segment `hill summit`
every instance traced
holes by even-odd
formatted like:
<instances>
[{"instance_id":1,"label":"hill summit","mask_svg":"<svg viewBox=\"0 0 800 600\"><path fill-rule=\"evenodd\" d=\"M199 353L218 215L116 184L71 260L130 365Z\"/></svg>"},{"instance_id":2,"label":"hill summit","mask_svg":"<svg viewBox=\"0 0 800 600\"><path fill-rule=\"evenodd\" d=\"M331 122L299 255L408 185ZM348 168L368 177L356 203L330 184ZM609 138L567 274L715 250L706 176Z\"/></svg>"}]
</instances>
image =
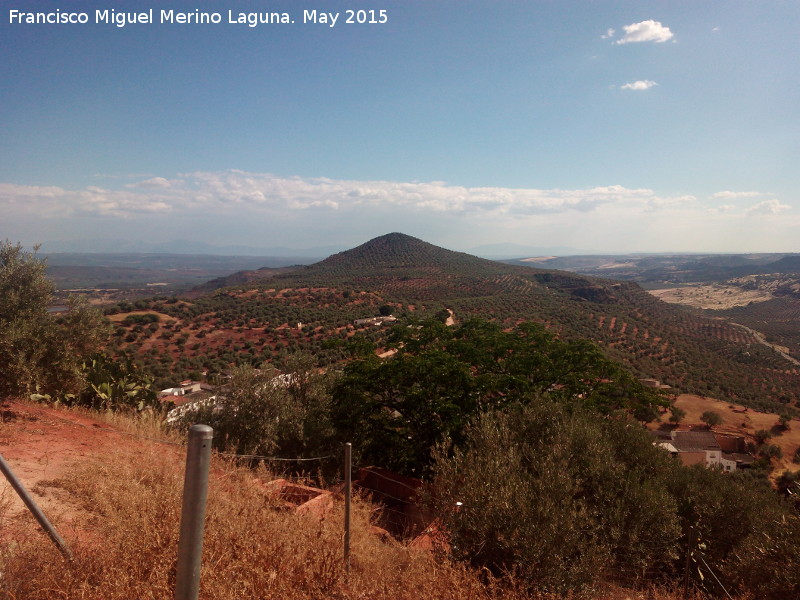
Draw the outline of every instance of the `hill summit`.
<instances>
[{"instance_id":1,"label":"hill summit","mask_svg":"<svg viewBox=\"0 0 800 600\"><path fill-rule=\"evenodd\" d=\"M378 268L427 267L482 267L491 266L496 269L497 263L460 252L451 251L402 233L394 232L373 239L352 249L335 254L316 264L312 267L340 269L349 268L362 270Z\"/></svg>"}]
</instances>

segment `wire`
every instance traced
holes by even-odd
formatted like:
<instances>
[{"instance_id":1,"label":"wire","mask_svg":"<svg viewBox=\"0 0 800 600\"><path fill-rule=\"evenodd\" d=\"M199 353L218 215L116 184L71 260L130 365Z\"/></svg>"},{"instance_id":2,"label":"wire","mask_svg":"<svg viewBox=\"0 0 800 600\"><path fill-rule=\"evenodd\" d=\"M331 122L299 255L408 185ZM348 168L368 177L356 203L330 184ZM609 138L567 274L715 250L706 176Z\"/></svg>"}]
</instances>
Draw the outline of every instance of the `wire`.
<instances>
[{"instance_id":1,"label":"wire","mask_svg":"<svg viewBox=\"0 0 800 600\"><path fill-rule=\"evenodd\" d=\"M419 487L413 487L398 480L384 475L378 471L367 467L363 469L368 472L386 480L406 488L416 494L419 493Z\"/></svg>"},{"instance_id":2,"label":"wire","mask_svg":"<svg viewBox=\"0 0 800 600\"><path fill-rule=\"evenodd\" d=\"M217 455L221 456L241 458L246 458L255 460L276 461L288 461L301 462L325 460L325 459L334 458L333 454L320 457L300 458L301 457L295 458L273 457L257 455L229 453L218 452Z\"/></svg>"},{"instance_id":3,"label":"wire","mask_svg":"<svg viewBox=\"0 0 800 600\"><path fill-rule=\"evenodd\" d=\"M709 565L706 562L701 554L698 555L700 559L706 567L717 583L722 589L730 600L733 600L732 596L728 592Z\"/></svg>"}]
</instances>

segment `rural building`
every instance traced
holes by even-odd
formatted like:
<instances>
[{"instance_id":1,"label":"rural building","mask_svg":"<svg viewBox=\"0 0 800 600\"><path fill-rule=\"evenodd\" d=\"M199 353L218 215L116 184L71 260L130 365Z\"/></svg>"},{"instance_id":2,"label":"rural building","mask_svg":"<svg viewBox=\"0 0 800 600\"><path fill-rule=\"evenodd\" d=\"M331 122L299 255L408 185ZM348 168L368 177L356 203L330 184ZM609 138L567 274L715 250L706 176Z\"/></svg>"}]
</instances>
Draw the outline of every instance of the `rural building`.
<instances>
[{"instance_id":1,"label":"rural building","mask_svg":"<svg viewBox=\"0 0 800 600\"><path fill-rule=\"evenodd\" d=\"M160 401L165 402L171 401L177 406L198 400L207 398L214 392L214 387L205 383L188 380L181 382L179 386L165 389L160 391L158 395Z\"/></svg>"},{"instance_id":2,"label":"rural building","mask_svg":"<svg viewBox=\"0 0 800 600\"><path fill-rule=\"evenodd\" d=\"M750 466L754 460L752 456L746 453L744 437L719 434L710 431L681 431L673 430L667 434L660 432L653 432L657 438L654 443L668 451L686 466L700 464L710 468L718 468L726 472L732 472L739 468L745 468Z\"/></svg>"},{"instance_id":3,"label":"rural building","mask_svg":"<svg viewBox=\"0 0 800 600\"><path fill-rule=\"evenodd\" d=\"M387 323L391 323L397 320L397 318L391 315L387 316L381 316L373 317L362 319L357 319L353 321L354 326L359 326L368 325L379 326Z\"/></svg>"},{"instance_id":4,"label":"rural building","mask_svg":"<svg viewBox=\"0 0 800 600\"><path fill-rule=\"evenodd\" d=\"M668 389L672 389L670 385L662 384L658 379L650 379L647 378L643 379L639 379L639 381L643 386L651 388L667 390Z\"/></svg>"}]
</instances>

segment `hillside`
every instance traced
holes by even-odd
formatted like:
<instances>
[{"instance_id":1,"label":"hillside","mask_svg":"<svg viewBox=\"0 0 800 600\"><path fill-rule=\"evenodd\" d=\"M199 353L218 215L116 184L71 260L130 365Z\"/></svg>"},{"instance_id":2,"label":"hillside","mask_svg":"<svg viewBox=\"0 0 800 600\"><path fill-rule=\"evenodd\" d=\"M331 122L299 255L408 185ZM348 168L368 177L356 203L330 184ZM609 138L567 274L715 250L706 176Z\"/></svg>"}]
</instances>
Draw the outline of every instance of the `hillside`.
<instances>
[{"instance_id":1,"label":"hillside","mask_svg":"<svg viewBox=\"0 0 800 600\"><path fill-rule=\"evenodd\" d=\"M0 539L1 597L20 599L78 598L101 600L173 597L186 450L180 440L138 420L117 417L114 425L85 413L1 399L0 451L67 544L75 559L66 562L4 480L0 476ZM355 499L352 520L352 571L346 582L341 558L342 502L339 494L323 516L291 510L269 483L278 477L266 471L240 468L214 455L211 468L203 553L202 599L229 600L258 597L303 600L326 598L357 598L414 599L420 597L450 599L456 589L463 598L492 600L473 573L374 533L370 522L376 507ZM524 596L508 592L506 600L524 600Z\"/></svg>"},{"instance_id":2,"label":"hillside","mask_svg":"<svg viewBox=\"0 0 800 600\"><path fill-rule=\"evenodd\" d=\"M800 267L800 256L793 254L760 253L756 254L649 254L571 256L525 258L504 261L510 264L566 270L587 275L636 281L649 287L657 285L718 282L734 278L773 273L796 273Z\"/></svg>"},{"instance_id":3,"label":"hillside","mask_svg":"<svg viewBox=\"0 0 800 600\"><path fill-rule=\"evenodd\" d=\"M298 265L293 266L279 267L262 267L256 270L245 270L213 279L192 289L193 294L210 292L222 288L241 285L260 280L268 279L277 275L294 271L302 267Z\"/></svg>"},{"instance_id":4,"label":"hillside","mask_svg":"<svg viewBox=\"0 0 800 600\"><path fill-rule=\"evenodd\" d=\"M421 267L448 270L457 270L461 268L478 269L482 266L490 268L496 263L489 260L476 257L465 253L448 250L423 241L418 238L395 232L378 237L352 249L335 254L314 265L314 269L335 271L340 268L369 270L374 269L413 268Z\"/></svg>"},{"instance_id":5,"label":"hillside","mask_svg":"<svg viewBox=\"0 0 800 600\"><path fill-rule=\"evenodd\" d=\"M82 598L88 600L128 600L132 598L173 598L186 447L149 424L117 415L111 424L95 415L5 399L0 402L0 451L69 546L75 558L67 563L25 509L16 501L4 480L0 480L0 521L2 597L23 600ZM350 576L345 578L342 557L342 496L334 495L332 509L325 517L293 510L272 491L270 471L239 468L217 456L212 458L203 554L201 597L210 600L238 600L245 598L308 600L372 598L378 600L554 600L562 595L528 594L450 560L395 540L371 525L379 508L356 497L353 509ZM653 588L635 589L637 579L608 573L608 579L580 597L589 600L676 600L681 595ZM698 591L689 597L694 600L703 598Z\"/></svg>"},{"instance_id":6,"label":"hillside","mask_svg":"<svg viewBox=\"0 0 800 600\"><path fill-rule=\"evenodd\" d=\"M566 339L590 338L641 377L658 379L680 392L695 393L775 410L800 402L800 370L742 328L654 298L634 283L499 263L444 249L406 235L392 233L298 270L251 281L185 301L154 300L136 307L140 310L153 310L163 315L158 324L125 326L116 329L120 345L135 349L160 375L223 371L232 363L280 362L290 351L305 350L313 353L321 365L334 363L347 357L343 343L357 332L380 346L384 337L381 329L354 329L353 320L377 315L379 307L389 305L397 317L430 317L451 308L459 321L476 315L512 325L525 319L542 323Z\"/></svg>"}]
</instances>

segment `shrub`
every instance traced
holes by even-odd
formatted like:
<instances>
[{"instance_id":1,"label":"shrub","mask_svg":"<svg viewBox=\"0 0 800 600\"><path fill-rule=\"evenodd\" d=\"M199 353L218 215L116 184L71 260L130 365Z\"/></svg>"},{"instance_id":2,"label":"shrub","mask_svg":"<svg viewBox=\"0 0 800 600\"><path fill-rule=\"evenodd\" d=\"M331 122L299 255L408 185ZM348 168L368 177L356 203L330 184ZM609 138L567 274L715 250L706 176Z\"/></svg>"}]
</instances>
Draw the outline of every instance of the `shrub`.
<instances>
[{"instance_id":1,"label":"shrub","mask_svg":"<svg viewBox=\"0 0 800 600\"><path fill-rule=\"evenodd\" d=\"M286 458L307 457L329 450L332 436L329 413L329 389L332 376L312 371L312 361L308 357L293 355L284 363L289 373L282 375L272 368L258 371L248 365L234 369L231 380L213 403L201 404L186 413L181 422L181 427L187 428L195 423L209 424L215 431L214 444L216 448L244 455L281 456Z\"/></svg>"},{"instance_id":2,"label":"shrub","mask_svg":"<svg viewBox=\"0 0 800 600\"><path fill-rule=\"evenodd\" d=\"M585 587L597 581L604 569L612 565L636 578L668 570L678 554L679 525L675 501L650 474L673 468L666 454L653 447L647 435L630 420L599 416L581 407L570 408L537 398L527 406L481 415L467 428L465 443L452 451L440 445L435 454L434 485L429 501L451 535L454 555L496 575L511 574L527 582L529 589L558 592Z\"/></svg>"},{"instance_id":3,"label":"shrub","mask_svg":"<svg viewBox=\"0 0 800 600\"><path fill-rule=\"evenodd\" d=\"M677 425L682 420L685 418L686 414L685 410L673 405L670 409L671 415L669 419L669 422Z\"/></svg>"},{"instance_id":4,"label":"shrub","mask_svg":"<svg viewBox=\"0 0 800 600\"><path fill-rule=\"evenodd\" d=\"M761 429L755 432L754 437L758 445L763 445L765 442L773 437L772 433L770 431Z\"/></svg>"}]
</instances>

